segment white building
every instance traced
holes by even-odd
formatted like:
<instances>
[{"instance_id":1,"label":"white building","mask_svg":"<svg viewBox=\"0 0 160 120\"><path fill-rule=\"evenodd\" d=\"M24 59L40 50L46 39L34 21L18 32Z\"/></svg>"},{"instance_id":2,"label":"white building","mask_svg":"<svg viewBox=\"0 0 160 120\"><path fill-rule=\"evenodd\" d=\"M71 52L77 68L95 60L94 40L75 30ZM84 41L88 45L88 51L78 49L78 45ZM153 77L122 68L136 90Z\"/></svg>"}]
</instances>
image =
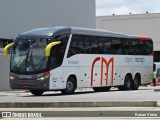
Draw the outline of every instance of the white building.
<instances>
[{"instance_id":1,"label":"white building","mask_svg":"<svg viewBox=\"0 0 160 120\"><path fill-rule=\"evenodd\" d=\"M160 13L148 13L144 14L138 14L120 15L104 16L100 16L96 18L96 28L100 29L104 29L110 31L118 32L127 34L143 36L148 36L152 38L154 42L154 50L156 51L160 51Z\"/></svg>"}]
</instances>

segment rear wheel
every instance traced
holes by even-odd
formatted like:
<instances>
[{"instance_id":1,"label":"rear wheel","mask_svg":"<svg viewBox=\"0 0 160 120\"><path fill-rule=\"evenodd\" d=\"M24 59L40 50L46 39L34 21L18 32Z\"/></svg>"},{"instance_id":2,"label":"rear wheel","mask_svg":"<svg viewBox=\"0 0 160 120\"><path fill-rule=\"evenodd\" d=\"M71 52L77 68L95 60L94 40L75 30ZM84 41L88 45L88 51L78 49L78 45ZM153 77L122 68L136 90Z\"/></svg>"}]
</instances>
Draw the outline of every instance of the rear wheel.
<instances>
[{"instance_id":1,"label":"rear wheel","mask_svg":"<svg viewBox=\"0 0 160 120\"><path fill-rule=\"evenodd\" d=\"M119 86L118 89L121 90L130 90L131 88L131 78L128 74L125 78L125 81L123 86Z\"/></svg>"},{"instance_id":2,"label":"rear wheel","mask_svg":"<svg viewBox=\"0 0 160 120\"><path fill-rule=\"evenodd\" d=\"M109 91L111 87L95 87L92 89L96 92L104 92Z\"/></svg>"},{"instance_id":3,"label":"rear wheel","mask_svg":"<svg viewBox=\"0 0 160 120\"><path fill-rule=\"evenodd\" d=\"M45 91L39 90L30 90L31 93L36 96L41 96L44 92Z\"/></svg>"},{"instance_id":4,"label":"rear wheel","mask_svg":"<svg viewBox=\"0 0 160 120\"><path fill-rule=\"evenodd\" d=\"M66 84L66 88L67 89L61 90L62 94L73 94L76 88L76 82L75 84L76 79L75 81L73 77L69 77Z\"/></svg>"},{"instance_id":5,"label":"rear wheel","mask_svg":"<svg viewBox=\"0 0 160 120\"><path fill-rule=\"evenodd\" d=\"M138 90L139 86L139 81L138 77L135 77L133 81L132 82L131 86L131 90Z\"/></svg>"}]
</instances>

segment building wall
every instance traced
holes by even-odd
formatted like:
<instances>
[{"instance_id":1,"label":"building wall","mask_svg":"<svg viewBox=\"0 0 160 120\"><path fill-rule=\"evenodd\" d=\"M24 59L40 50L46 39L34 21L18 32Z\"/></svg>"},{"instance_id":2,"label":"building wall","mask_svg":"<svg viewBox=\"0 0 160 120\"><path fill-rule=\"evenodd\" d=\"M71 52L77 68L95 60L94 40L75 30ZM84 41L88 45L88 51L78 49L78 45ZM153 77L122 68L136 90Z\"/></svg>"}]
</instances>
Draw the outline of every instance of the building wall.
<instances>
[{"instance_id":1,"label":"building wall","mask_svg":"<svg viewBox=\"0 0 160 120\"><path fill-rule=\"evenodd\" d=\"M94 28L96 27L95 6L95 0L0 0L0 38L5 38L10 39L15 38L18 34L32 29L44 27L62 26L83 27L90 28ZM10 57L5 58L0 53L0 90L10 90L9 83L9 61Z\"/></svg>"},{"instance_id":2,"label":"building wall","mask_svg":"<svg viewBox=\"0 0 160 120\"><path fill-rule=\"evenodd\" d=\"M10 54L8 57L4 58L3 56L4 55L0 53L0 91L6 90L10 90L9 83L9 69L10 63L9 65L10 59Z\"/></svg>"},{"instance_id":3,"label":"building wall","mask_svg":"<svg viewBox=\"0 0 160 120\"><path fill-rule=\"evenodd\" d=\"M95 28L96 24L95 15L95 0L0 0L0 38L15 38L19 33L27 31L36 28L44 27L59 26L67 26L82 27Z\"/></svg>"},{"instance_id":4,"label":"building wall","mask_svg":"<svg viewBox=\"0 0 160 120\"><path fill-rule=\"evenodd\" d=\"M160 13L153 14L149 13L150 14L139 14L133 15L135 14L127 15L121 15L109 16L105 16L97 17L96 20L96 28L100 29L104 29L110 31L118 32L132 35L147 36L151 37L153 39L154 43L154 50L158 50L160 51L160 17Z\"/></svg>"}]
</instances>

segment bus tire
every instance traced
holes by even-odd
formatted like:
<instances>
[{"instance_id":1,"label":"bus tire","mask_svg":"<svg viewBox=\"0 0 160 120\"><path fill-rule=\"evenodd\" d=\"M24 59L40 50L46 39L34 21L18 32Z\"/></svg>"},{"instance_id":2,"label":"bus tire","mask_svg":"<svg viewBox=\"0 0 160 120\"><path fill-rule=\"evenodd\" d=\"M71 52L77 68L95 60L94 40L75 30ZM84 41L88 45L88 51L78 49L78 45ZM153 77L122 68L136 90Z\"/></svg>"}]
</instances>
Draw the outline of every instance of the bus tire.
<instances>
[{"instance_id":1,"label":"bus tire","mask_svg":"<svg viewBox=\"0 0 160 120\"><path fill-rule=\"evenodd\" d=\"M122 91L123 90L131 90L131 77L128 75L127 74L125 78L124 85L122 86L118 86L118 90Z\"/></svg>"},{"instance_id":2,"label":"bus tire","mask_svg":"<svg viewBox=\"0 0 160 120\"><path fill-rule=\"evenodd\" d=\"M124 90L131 90L131 78L128 74L125 78L124 86Z\"/></svg>"},{"instance_id":3,"label":"bus tire","mask_svg":"<svg viewBox=\"0 0 160 120\"><path fill-rule=\"evenodd\" d=\"M62 94L73 94L76 88L76 84L74 78L70 76L67 81L66 85L66 89L62 90L61 91Z\"/></svg>"},{"instance_id":4,"label":"bus tire","mask_svg":"<svg viewBox=\"0 0 160 120\"><path fill-rule=\"evenodd\" d=\"M139 80L137 76L136 76L132 82L131 85L131 90L138 90L139 86Z\"/></svg>"},{"instance_id":5,"label":"bus tire","mask_svg":"<svg viewBox=\"0 0 160 120\"><path fill-rule=\"evenodd\" d=\"M93 90L96 92L104 92L109 91L111 87L93 87Z\"/></svg>"},{"instance_id":6,"label":"bus tire","mask_svg":"<svg viewBox=\"0 0 160 120\"><path fill-rule=\"evenodd\" d=\"M30 90L31 93L36 96L40 96L45 92L42 90Z\"/></svg>"}]
</instances>

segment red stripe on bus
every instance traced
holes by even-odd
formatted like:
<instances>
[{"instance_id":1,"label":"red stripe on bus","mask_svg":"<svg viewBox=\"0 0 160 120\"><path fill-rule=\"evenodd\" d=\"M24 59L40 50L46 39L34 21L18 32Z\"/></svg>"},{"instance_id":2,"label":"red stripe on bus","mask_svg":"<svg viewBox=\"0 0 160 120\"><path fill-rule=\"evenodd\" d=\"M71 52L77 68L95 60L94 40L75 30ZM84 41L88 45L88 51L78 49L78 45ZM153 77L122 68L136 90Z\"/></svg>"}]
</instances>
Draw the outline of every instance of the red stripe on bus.
<instances>
[{"instance_id":1,"label":"red stripe on bus","mask_svg":"<svg viewBox=\"0 0 160 120\"><path fill-rule=\"evenodd\" d=\"M154 51L153 53L149 54L149 56L154 56Z\"/></svg>"},{"instance_id":2,"label":"red stripe on bus","mask_svg":"<svg viewBox=\"0 0 160 120\"><path fill-rule=\"evenodd\" d=\"M139 39L142 40L149 40L150 38L146 36L140 36Z\"/></svg>"},{"instance_id":3,"label":"red stripe on bus","mask_svg":"<svg viewBox=\"0 0 160 120\"><path fill-rule=\"evenodd\" d=\"M110 63L112 67L110 68L112 69L111 74L111 85L113 85L114 75L114 58L109 59L108 63L106 59L102 57L102 66L101 66L103 70L103 63L105 63L106 67L106 85L108 85L108 81L109 73L108 74L109 68ZM103 72L101 72L101 77L103 74ZM102 82L102 79L101 80Z\"/></svg>"},{"instance_id":4,"label":"red stripe on bus","mask_svg":"<svg viewBox=\"0 0 160 120\"><path fill-rule=\"evenodd\" d=\"M93 61L92 65L91 74L91 81L90 85L93 86L93 78L94 66L96 62L100 60L100 57L98 57Z\"/></svg>"},{"instance_id":5,"label":"red stripe on bus","mask_svg":"<svg viewBox=\"0 0 160 120\"><path fill-rule=\"evenodd\" d=\"M106 68L106 73L105 71L106 79L106 85L108 85L109 70L109 66L111 63L111 70L112 68L111 75L111 85L113 85L114 79L114 58L109 59L109 61L108 61L104 58L102 56L101 65L100 80L100 84L102 87L103 83L103 77L104 73L102 72L104 72L103 68ZM93 86L93 78L94 74L93 76L94 72L94 69L96 62L100 61L100 57L96 57L98 58L95 58L92 64L91 73L91 81L90 85Z\"/></svg>"}]
</instances>

